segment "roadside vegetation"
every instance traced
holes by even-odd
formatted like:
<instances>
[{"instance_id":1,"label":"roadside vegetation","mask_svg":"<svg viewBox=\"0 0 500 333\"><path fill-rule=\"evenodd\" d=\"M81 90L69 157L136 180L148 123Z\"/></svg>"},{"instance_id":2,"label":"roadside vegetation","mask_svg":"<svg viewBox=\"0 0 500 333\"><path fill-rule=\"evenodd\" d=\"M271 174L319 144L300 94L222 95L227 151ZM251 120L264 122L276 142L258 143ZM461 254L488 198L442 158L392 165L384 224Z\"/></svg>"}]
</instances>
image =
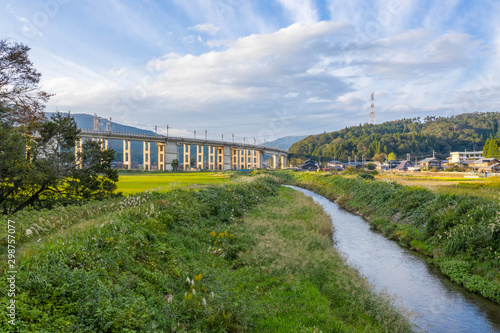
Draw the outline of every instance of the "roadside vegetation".
<instances>
[{"instance_id":1,"label":"roadside vegetation","mask_svg":"<svg viewBox=\"0 0 500 333\"><path fill-rule=\"evenodd\" d=\"M438 194L424 188L413 186L405 186L392 182L342 177L329 174L290 173L280 176L295 184L310 189L336 202L346 209L364 216L374 228L380 230L388 237L397 241L402 245L428 255L433 263L439 267L441 271L455 282L500 304L500 204L496 201L470 195Z\"/></svg>"},{"instance_id":2,"label":"roadside vegetation","mask_svg":"<svg viewBox=\"0 0 500 333\"><path fill-rule=\"evenodd\" d=\"M16 325L8 325L3 315L0 330L6 332L190 332L203 331L226 332L261 331L284 332L400 332L411 331L410 323L391 305L390 300L377 295L355 271L348 267L332 247L331 224L327 216L308 198L287 188L280 188L277 179L266 174L254 177L240 177L231 183L194 190L176 189L164 193L150 192L53 210L50 215L41 211L37 224L40 228L24 226L16 230L21 241L17 249ZM7 304L7 281L3 278L0 282L2 304ZM0 268L5 275L7 262L3 256ZM7 238L1 237L4 246Z\"/></svg>"}]
</instances>

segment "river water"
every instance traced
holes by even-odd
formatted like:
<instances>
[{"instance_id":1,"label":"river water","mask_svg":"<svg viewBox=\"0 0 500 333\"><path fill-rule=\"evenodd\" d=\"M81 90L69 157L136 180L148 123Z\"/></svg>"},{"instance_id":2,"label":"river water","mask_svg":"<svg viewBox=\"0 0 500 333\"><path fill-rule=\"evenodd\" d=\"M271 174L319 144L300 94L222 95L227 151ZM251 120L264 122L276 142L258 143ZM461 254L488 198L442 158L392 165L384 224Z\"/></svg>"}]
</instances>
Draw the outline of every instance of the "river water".
<instances>
[{"instance_id":1,"label":"river water","mask_svg":"<svg viewBox=\"0 0 500 333\"><path fill-rule=\"evenodd\" d=\"M372 230L367 222L360 217L341 209L338 205L315 193L298 187L287 186L312 197L325 211L330 217L335 228L334 237L334 246L346 258L348 263L354 267L374 285L377 291L383 291L394 297L396 305L404 307L411 312L411 320L417 327L417 331L430 332L500 332L500 305L472 293L453 283L445 276L440 273L437 268L427 262L425 257L399 246L396 242L388 240L383 235Z\"/></svg>"}]
</instances>

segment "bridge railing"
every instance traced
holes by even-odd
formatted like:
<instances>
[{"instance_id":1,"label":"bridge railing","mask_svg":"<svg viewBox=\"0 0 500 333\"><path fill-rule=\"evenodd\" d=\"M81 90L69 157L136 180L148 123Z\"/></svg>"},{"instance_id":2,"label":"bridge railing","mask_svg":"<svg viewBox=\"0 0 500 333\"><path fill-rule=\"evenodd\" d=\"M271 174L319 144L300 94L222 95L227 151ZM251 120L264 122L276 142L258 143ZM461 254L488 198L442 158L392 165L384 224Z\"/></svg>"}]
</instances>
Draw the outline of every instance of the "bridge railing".
<instances>
[{"instance_id":1,"label":"bridge railing","mask_svg":"<svg viewBox=\"0 0 500 333\"><path fill-rule=\"evenodd\" d=\"M211 144L230 144L234 146L242 148L247 147L251 148L254 147L260 149L266 149L279 152L288 153L287 150L276 147L269 146L265 145L253 145L245 143L228 141L211 140L197 139L185 137L177 136L167 136L159 134L138 133L134 132L112 131L99 130L87 129L80 129L82 134L104 136L119 136L131 138L146 139L157 139L164 140L183 141L187 141Z\"/></svg>"}]
</instances>

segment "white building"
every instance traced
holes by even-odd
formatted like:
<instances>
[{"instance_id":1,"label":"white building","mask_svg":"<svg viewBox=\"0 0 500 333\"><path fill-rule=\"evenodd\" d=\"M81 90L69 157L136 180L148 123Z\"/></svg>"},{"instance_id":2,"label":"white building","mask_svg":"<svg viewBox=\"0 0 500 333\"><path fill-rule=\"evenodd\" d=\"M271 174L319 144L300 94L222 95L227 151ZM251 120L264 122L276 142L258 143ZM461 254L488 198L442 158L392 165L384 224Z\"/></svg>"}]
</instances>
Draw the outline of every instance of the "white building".
<instances>
[{"instance_id":1,"label":"white building","mask_svg":"<svg viewBox=\"0 0 500 333\"><path fill-rule=\"evenodd\" d=\"M464 151L466 152L451 152L450 154L449 163L459 163L460 161L473 160L477 159L484 158L482 155L482 151L474 151L470 152Z\"/></svg>"}]
</instances>

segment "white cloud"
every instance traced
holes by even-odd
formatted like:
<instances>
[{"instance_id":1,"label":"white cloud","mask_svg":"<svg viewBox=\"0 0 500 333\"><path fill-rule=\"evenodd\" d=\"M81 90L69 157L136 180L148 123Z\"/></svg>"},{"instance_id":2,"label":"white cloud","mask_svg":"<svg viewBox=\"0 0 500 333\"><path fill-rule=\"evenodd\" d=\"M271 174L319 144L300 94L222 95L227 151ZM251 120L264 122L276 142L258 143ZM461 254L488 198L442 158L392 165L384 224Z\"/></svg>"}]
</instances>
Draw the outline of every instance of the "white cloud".
<instances>
[{"instance_id":1,"label":"white cloud","mask_svg":"<svg viewBox=\"0 0 500 333\"><path fill-rule=\"evenodd\" d=\"M309 0L278 0L281 4L291 15L293 21L306 25L313 24L319 20L317 11L314 7L313 1Z\"/></svg>"},{"instance_id":2,"label":"white cloud","mask_svg":"<svg viewBox=\"0 0 500 333\"><path fill-rule=\"evenodd\" d=\"M220 28L209 23L204 23L206 24L200 24L190 27L188 27L188 30L203 32L211 35L215 35L220 29Z\"/></svg>"}]
</instances>

